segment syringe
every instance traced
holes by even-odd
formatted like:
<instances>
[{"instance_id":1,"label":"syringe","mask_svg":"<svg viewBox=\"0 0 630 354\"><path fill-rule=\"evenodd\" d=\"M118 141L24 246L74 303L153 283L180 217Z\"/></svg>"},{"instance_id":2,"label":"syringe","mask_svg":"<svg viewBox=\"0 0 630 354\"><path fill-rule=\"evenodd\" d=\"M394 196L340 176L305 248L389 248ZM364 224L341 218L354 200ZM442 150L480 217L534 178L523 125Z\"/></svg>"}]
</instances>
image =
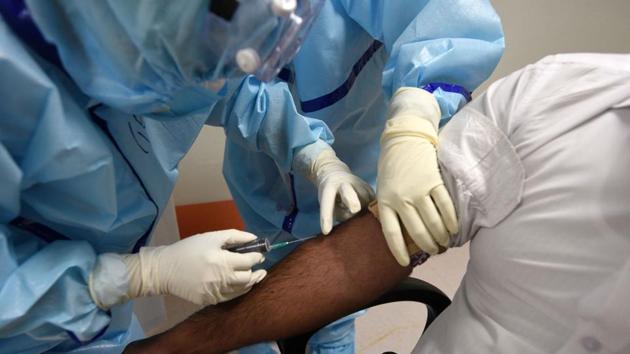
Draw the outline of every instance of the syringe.
<instances>
[{"instance_id":1,"label":"syringe","mask_svg":"<svg viewBox=\"0 0 630 354\"><path fill-rule=\"evenodd\" d=\"M280 249L295 243L301 243L316 236L313 236L308 238L276 243L272 245L267 238L261 238L247 243L226 248L226 250L233 252L241 253L258 252L263 254L274 250Z\"/></svg>"}]
</instances>

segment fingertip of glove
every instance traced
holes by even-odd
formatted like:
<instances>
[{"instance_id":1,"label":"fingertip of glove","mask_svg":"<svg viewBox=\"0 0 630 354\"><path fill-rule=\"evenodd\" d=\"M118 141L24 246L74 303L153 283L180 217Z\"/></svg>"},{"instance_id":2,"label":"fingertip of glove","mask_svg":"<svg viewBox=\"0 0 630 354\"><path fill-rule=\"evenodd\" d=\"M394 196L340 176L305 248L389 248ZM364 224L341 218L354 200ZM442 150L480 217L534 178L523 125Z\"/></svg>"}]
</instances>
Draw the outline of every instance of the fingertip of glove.
<instances>
[{"instance_id":1,"label":"fingertip of glove","mask_svg":"<svg viewBox=\"0 0 630 354\"><path fill-rule=\"evenodd\" d=\"M267 271L265 270L261 270L257 271L258 274L255 283L256 284L260 283L267 275Z\"/></svg>"},{"instance_id":2,"label":"fingertip of glove","mask_svg":"<svg viewBox=\"0 0 630 354\"><path fill-rule=\"evenodd\" d=\"M254 234L244 231L240 231L242 232L244 236L243 238L248 240L247 242L253 241L259 238Z\"/></svg>"},{"instance_id":3,"label":"fingertip of glove","mask_svg":"<svg viewBox=\"0 0 630 354\"><path fill-rule=\"evenodd\" d=\"M224 230L223 239L223 243L234 244L242 244L256 240L258 237L251 233L239 230L233 229L228 230Z\"/></svg>"},{"instance_id":4,"label":"fingertip of glove","mask_svg":"<svg viewBox=\"0 0 630 354\"><path fill-rule=\"evenodd\" d=\"M432 256L439 254L439 247L434 247L436 248L431 248L426 250L424 249L422 250Z\"/></svg>"},{"instance_id":5,"label":"fingertip of glove","mask_svg":"<svg viewBox=\"0 0 630 354\"><path fill-rule=\"evenodd\" d=\"M251 256L250 257L252 264L260 264L264 262L265 260L264 254L259 252L251 252Z\"/></svg>"},{"instance_id":6,"label":"fingertip of glove","mask_svg":"<svg viewBox=\"0 0 630 354\"><path fill-rule=\"evenodd\" d=\"M402 255L399 255L395 257L397 262L400 266L405 267L409 266L410 262L410 258L408 256L406 257Z\"/></svg>"},{"instance_id":7,"label":"fingertip of glove","mask_svg":"<svg viewBox=\"0 0 630 354\"><path fill-rule=\"evenodd\" d=\"M321 230L323 235L327 235L331 232L332 228L332 225L331 227L330 223L325 222L321 224Z\"/></svg>"},{"instance_id":8,"label":"fingertip of glove","mask_svg":"<svg viewBox=\"0 0 630 354\"><path fill-rule=\"evenodd\" d=\"M449 230L451 236L454 236L459 233L459 227L458 223L455 223Z\"/></svg>"}]
</instances>

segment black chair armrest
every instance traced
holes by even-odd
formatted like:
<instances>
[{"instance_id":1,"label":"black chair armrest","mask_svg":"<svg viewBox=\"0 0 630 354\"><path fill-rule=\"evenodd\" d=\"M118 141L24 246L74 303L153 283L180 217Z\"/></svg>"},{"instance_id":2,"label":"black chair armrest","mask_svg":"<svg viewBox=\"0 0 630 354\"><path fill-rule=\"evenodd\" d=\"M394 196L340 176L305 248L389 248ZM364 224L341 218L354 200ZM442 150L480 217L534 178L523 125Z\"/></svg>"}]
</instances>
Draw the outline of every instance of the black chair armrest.
<instances>
[{"instance_id":1,"label":"black chair armrest","mask_svg":"<svg viewBox=\"0 0 630 354\"><path fill-rule=\"evenodd\" d=\"M422 303L426 305L427 311L427 318L423 333L437 316L450 305L451 301L449 297L436 287L429 283L419 279L408 277L402 281L395 287L375 301L357 311L366 309L384 304L403 301L409 301ZM282 354L305 354L308 340L320 329L290 338L277 341L278 346Z\"/></svg>"}]
</instances>

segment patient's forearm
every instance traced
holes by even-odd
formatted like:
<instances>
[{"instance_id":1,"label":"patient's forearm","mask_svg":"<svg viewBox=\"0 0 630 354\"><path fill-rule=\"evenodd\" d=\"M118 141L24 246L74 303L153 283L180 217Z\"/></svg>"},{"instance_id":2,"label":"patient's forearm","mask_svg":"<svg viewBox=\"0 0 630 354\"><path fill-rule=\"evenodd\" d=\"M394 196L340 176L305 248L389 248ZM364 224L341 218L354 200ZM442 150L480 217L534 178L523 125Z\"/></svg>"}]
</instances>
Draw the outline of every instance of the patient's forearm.
<instances>
[{"instance_id":1,"label":"patient's forearm","mask_svg":"<svg viewBox=\"0 0 630 354\"><path fill-rule=\"evenodd\" d=\"M225 304L207 307L166 333L130 347L147 352L186 352L221 353L254 343L285 338L313 330L352 312L376 299L410 273L411 268L401 268L388 250L378 222L371 214L363 214L336 228L331 235L317 238L307 242L272 269L267 278L247 295Z\"/></svg>"}]
</instances>

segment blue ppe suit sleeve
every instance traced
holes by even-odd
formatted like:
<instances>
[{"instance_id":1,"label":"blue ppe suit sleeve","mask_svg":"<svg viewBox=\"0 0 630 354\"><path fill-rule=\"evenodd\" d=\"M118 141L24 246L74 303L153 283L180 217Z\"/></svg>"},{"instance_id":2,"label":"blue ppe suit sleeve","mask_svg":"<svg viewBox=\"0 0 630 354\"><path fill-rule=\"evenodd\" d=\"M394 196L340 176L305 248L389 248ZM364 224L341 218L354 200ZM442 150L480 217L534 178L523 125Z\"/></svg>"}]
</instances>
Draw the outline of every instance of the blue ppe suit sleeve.
<instances>
[{"instance_id":1,"label":"blue ppe suit sleeve","mask_svg":"<svg viewBox=\"0 0 630 354\"><path fill-rule=\"evenodd\" d=\"M340 0L349 15L377 40L382 41L389 55L383 74L382 85L385 93L389 98L400 87L422 87L429 84L449 84L432 91L440 106L443 120L449 119L466 101L466 96L450 90L447 85L458 85L470 93L491 75L502 54L504 47L504 38L499 18L488 0L414 0L400 1L378 0L364 1Z\"/></svg>"},{"instance_id":2,"label":"blue ppe suit sleeve","mask_svg":"<svg viewBox=\"0 0 630 354\"><path fill-rule=\"evenodd\" d=\"M90 297L87 283L90 272L96 262L96 255L89 243L82 241L56 241L48 244L34 236L20 231L3 224L0 228L0 263L2 267L0 274L0 304L4 310L0 314L0 339L25 335L35 337L47 337L54 340L46 340L50 346L71 339L76 339L81 342L88 342L104 331L111 320L109 315L97 307Z\"/></svg>"},{"instance_id":3,"label":"blue ppe suit sleeve","mask_svg":"<svg viewBox=\"0 0 630 354\"><path fill-rule=\"evenodd\" d=\"M323 121L307 117L298 113L291 93L286 83L282 81L263 83L252 76L248 76L239 83L233 83L239 86L231 97L218 105L210 116L207 124L224 127L227 139L238 144L251 151L264 153L273 159L283 172L289 172L292 166L294 154L301 148L319 141L332 145L333 139L332 133Z\"/></svg>"},{"instance_id":4,"label":"blue ppe suit sleeve","mask_svg":"<svg viewBox=\"0 0 630 354\"><path fill-rule=\"evenodd\" d=\"M33 235L10 225L11 220L17 217L24 209L35 205L32 201L42 195L31 192L44 183L52 183L77 174L75 161L58 147L72 148L73 131L62 131L54 128L69 115L76 113L80 109L66 99L25 49L15 38L0 18L0 75L3 79L0 85L0 94L4 102L0 111L0 195L0 309L0 348L5 348L2 341L21 336L27 339L18 342L33 347L25 348L13 348L16 352L48 350L48 346L73 338L83 341L90 340L106 328L110 321L110 315L96 307L89 294L87 280L96 260L95 250L86 242L66 240L48 243Z\"/></svg>"},{"instance_id":5,"label":"blue ppe suit sleeve","mask_svg":"<svg viewBox=\"0 0 630 354\"><path fill-rule=\"evenodd\" d=\"M45 1L27 0L28 8L37 26L45 38L56 46L64 68L86 95L124 112L166 119L209 110L217 98L217 93L213 91L211 81L219 56L209 39L208 10L208 0L175 1L167 0L112 1L86 0Z\"/></svg>"}]
</instances>

